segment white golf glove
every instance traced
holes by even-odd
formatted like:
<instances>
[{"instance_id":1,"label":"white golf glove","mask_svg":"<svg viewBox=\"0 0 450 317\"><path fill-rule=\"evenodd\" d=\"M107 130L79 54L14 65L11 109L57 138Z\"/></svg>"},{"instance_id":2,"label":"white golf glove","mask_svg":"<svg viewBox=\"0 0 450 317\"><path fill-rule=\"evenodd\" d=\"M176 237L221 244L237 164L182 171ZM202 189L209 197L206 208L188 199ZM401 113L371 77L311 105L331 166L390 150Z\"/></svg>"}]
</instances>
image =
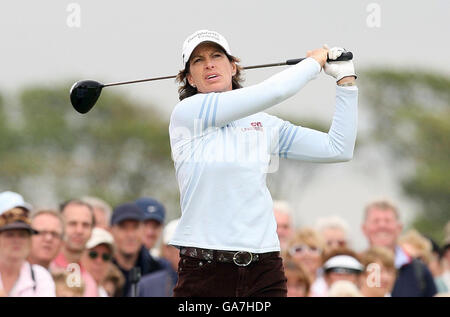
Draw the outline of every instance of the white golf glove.
<instances>
[{"instance_id":1,"label":"white golf glove","mask_svg":"<svg viewBox=\"0 0 450 317\"><path fill-rule=\"evenodd\" d=\"M325 63L324 68L325 73L333 77L338 81L343 78L349 76L353 76L357 77L355 73L354 66L352 60L347 61L337 61L329 63ZM334 60L338 58L342 53L347 51L344 48L336 47L329 49L328 47L325 43L324 48L329 50L328 53L328 57L330 60Z\"/></svg>"}]
</instances>

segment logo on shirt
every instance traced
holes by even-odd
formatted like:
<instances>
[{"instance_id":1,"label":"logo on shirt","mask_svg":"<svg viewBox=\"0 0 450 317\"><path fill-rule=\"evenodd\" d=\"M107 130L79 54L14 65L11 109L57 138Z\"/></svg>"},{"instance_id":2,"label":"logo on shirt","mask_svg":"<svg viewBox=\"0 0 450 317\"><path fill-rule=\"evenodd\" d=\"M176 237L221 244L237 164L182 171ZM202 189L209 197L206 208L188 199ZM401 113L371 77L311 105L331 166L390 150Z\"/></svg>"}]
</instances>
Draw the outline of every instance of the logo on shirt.
<instances>
[{"instance_id":1,"label":"logo on shirt","mask_svg":"<svg viewBox=\"0 0 450 317\"><path fill-rule=\"evenodd\" d=\"M261 122L251 122L251 127L248 127L242 128L242 131L251 131L249 130L263 131L263 126Z\"/></svg>"}]
</instances>

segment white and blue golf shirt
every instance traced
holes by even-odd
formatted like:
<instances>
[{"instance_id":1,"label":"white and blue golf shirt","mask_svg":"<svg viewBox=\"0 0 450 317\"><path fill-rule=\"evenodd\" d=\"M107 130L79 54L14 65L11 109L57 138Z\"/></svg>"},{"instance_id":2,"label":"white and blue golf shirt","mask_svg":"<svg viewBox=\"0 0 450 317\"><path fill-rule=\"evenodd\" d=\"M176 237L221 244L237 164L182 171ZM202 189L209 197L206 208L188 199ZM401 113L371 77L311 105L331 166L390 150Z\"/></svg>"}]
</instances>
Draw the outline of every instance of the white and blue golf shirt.
<instances>
[{"instance_id":1,"label":"white and blue golf shirt","mask_svg":"<svg viewBox=\"0 0 450 317\"><path fill-rule=\"evenodd\" d=\"M262 112L295 94L321 71L320 65L312 58L308 58L256 85L220 93L198 94L180 101L172 112L169 129L172 153L180 192L181 218L170 244L179 247L193 247L209 249L260 253L280 251L271 196L266 184L266 173L277 171L278 157L305 161L329 163L347 161L352 158L357 130L357 104L358 90L356 86L346 87L336 86L336 108L330 130L326 133L299 126Z\"/></svg>"}]
</instances>

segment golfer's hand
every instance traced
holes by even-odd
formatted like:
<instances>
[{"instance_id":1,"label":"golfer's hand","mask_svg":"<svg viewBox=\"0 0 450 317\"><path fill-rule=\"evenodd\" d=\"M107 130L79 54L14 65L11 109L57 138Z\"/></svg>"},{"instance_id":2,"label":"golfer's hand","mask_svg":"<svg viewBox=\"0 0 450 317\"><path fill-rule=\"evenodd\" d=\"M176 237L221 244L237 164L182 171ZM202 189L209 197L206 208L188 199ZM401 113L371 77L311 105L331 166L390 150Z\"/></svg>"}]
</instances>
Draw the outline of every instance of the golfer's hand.
<instances>
[{"instance_id":1,"label":"golfer's hand","mask_svg":"<svg viewBox=\"0 0 450 317\"><path fill-rule=\"evenodd\" d=\"M333 77L338 81L342 80L344 77L352 80L356 79L356 76L352 60L347 61L340 61L325 63L324 68L325 73ZM338 58L346 50L339 47L334 47L328 50L328 56L330 60L334 60ZM325 44L324 47L325 49L329 49Z\"/></svg>"},{"instance_id":2,"label":"golfer's hand","mask_svg":"<svg viewBox=\"0 0 450 317\"><path fill-rule=\"evenodd\" d=\"M306 55L307 57L311 57L313 58L320 64L321 68L323 68L327 60L328 54L328 48L321 48L310 51L307 51Z\"/></svg>"}]
</instances>

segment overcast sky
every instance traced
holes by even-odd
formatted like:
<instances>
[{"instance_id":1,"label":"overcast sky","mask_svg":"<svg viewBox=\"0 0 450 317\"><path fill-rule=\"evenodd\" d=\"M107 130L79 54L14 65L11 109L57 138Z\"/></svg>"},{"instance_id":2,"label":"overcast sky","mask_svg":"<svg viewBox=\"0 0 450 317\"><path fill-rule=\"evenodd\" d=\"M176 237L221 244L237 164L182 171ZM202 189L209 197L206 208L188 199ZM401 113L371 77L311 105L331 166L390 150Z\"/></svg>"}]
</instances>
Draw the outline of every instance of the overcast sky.
<instances>
[{"instance_id":1,"label":"overcast sky","mask_svg":"<svg viewBox=\"0 0 450 317\"><path fill-rule=\"evenodd\" d=\"M185 37L199 29L217 30L228 39L233 54L241 58L243 65L250 65L277 62L304 56L306 51L326 43L330 46L343 46L354 53L356 70L378 65L400 68L423 68L450 74L449 52L450 44L448 40L450 1L394 1L390 0L376 1L350 0L339 1L255 0L202 1L122 1L88 0L72 1L52 0L27 1L21 0L5 0L0 2L0 92L9 96L27 84L43 83L49 85L71 80L94 79L103 83L176 74L181 67L181 47ZM368 155L380 171L374 175L365 176L353 166L367 166L368 161L325 166L310 188L304 189L301 201L292 202L299 211L298 219L303 223L313 222L317 215L327 215L332 212L344 215L351 224L354 237L358 238L357 247L362 246L359 224L360 218L354 216L370 198L383 196L391 197L404 209L414 209L414 204L401 195L381 155L375 152ZM331 119L334 107L334 81L323 74L297 95L269 111L282 117L294 116L297 120L318 119L328 123ZM163 118L167 120L178 99L175 82L168 80L111 89L122 92L144 104L152 104L161 109ZM247 71L245 86L259 82L283 68ZM364 105L360 104L360 129L364 130ZM80 8L79 28L74 17ZM310 210L317 210L312 217Z\"/></svg>"}]
</instances>

